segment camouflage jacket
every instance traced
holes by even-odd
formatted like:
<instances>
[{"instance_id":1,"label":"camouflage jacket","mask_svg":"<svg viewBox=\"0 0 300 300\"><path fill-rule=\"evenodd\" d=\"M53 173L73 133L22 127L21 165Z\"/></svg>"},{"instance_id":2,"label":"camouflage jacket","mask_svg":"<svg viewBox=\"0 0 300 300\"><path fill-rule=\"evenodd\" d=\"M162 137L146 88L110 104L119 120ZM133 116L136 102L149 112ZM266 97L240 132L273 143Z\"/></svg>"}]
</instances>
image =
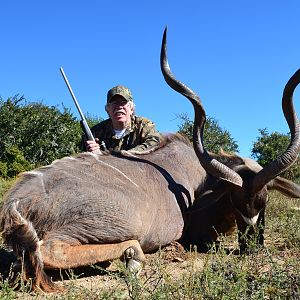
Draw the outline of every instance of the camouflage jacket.
<instances>
[{"instance_id":1,"label":"camouflage jacket","mask_svg":"<svg viewBox=\"0 0 300 300\"><path fill-rule=\"evenodd\" d=\"M94 137L99 139L99 141L103 141L108 149L116 151L125 150L132 150L141 152L152 147L156 145L160 142L160 136L159 132L155 129L155 124L149 120L143 117L133 116L131 122L130 127L128 127L121 138L116 137L114 132L111 119L104 120L91 128Z\"/></svg>"}]
</instances>

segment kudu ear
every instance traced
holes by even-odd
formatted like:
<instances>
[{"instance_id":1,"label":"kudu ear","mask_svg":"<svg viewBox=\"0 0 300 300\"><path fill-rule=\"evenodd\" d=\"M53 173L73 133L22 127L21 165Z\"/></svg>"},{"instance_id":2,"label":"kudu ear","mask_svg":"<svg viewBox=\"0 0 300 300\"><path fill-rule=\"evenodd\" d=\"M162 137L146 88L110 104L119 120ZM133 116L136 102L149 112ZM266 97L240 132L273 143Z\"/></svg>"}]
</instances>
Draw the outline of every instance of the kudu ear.
<instances>
[{"instance_id":1,"label":"kudu ear","mask_svg":"<svg viewBox=\"0 0 300 300\"><path fill-rule=\"evenodd\" d=\"M292 181L286 179L278 176L267 184L267 188L271 190L276 190L288 197L295 198L300 198L300 185L297 184L292 182Z\"/></svg>"}]
</instances>

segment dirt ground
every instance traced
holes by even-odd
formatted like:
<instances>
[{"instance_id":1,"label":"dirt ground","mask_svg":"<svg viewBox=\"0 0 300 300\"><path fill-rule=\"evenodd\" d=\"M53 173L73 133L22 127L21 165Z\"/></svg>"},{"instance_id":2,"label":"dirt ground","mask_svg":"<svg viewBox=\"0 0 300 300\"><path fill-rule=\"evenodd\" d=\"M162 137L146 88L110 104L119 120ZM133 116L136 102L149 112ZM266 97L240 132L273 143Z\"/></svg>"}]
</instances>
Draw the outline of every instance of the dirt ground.
<instances>
[{"instance_id":1,"label":"dirt ground","mask_svg":"<svg viewBox=\"0 0 300 300\"><path fill-rule=\"evenodd\" d=\"M118 289L124 292L124 298L128 297L128 288L120 273L120 267L122 263L119 259L104 268L100 265L92 266L65 271L55 271L47 272L58 286L63 288L67 291L71 290L75 291L84 290L88 291L103 290L111 290ZM144 267L140 273L140 277L153 280L156 280L153 270L153 265L157 264L167 273L174 278L180 277L186 270L189 255L179 243L175 242L152 254L146 254L146 261ZM15 258L11 252L4 249L0 249L0 279L8 278L11 264L14 262ZM47 295L43 293L36 294L28 293L29 294L20 293L19 299L40 299L53 298L56 294L49 294ZM203 264L200 253L199 258L194 261L198 270L202 268ZM59 293L56 297L60 298Z\"/></svg>"}]
</instances>

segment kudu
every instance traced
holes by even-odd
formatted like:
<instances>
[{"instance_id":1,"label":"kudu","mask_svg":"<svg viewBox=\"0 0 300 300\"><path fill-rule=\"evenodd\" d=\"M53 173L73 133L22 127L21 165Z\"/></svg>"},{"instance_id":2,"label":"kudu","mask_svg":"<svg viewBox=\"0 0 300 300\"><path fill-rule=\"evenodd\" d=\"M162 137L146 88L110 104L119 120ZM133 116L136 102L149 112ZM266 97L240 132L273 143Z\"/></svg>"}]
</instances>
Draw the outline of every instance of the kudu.
<instances>
[{"instance_id":1,"label":"kudu","mask_svg":"<svg viewBox=\"0 0 300 300\"><path fill-rule=\"evenodd\" d=\"M213 222L224 218L221 223L226 224L226 214L214 220L215 214L213 210L223 205L227 214L235 212L239 228L242 232L247 223L253 224L258 214L262 219L268 188L275 188L291 196L300 197L300 187L276 176L291 165L297 157L299 149L299 125L293 106L291 96L299 80L299 71L292 77L287 86L283 101L286 118L290 126L292 135L291 142L287 152L269 166L263 169L252 161L236 157L218 156L207 153L203 147L202 134L205 121L205 112L198 96L183 84L174 78L169 69L166 56L166 33L165 31L161 54L161 68L167 83L190 100L195 110L194 133L194 148L182 137L178 135L167 136L160 148L141 155L128 152L102 154L84 153L54 161L51 165L21 174L18 180L5 196L0 215L0 228L5 243L11 247L22 264L27 275L33 277L33 285L47 291L55 290L55 286L45 273L44 269L72 268L124 257L128 268L134 270L139 268L144 259L144 253L155 250L176 240L180 240L184 243L199 244L216 240L216 232L225 233L233 226L231 220L226 227ZM204 210L213 217L200 219Z\"/></svg>"},{"instance_id":2,"label":"kudu","mask_svg":"<svg viewBox=\"0 0 300 300\"><path fill-rule=\"evenodd\" d=\"M293 103L293 94L300 81L300 69L297 70L287 83L284 90L282 100L282 109L290 130L291 136L290 144L285 152L276 159L263 168L254 160L224 153L219 155L208 153L203 146L203 131L206 117L205 112L199 97L188 87L176 79L170 70L166 55L166 30L165 30L161 55L161 66L164 77L169 86L190 100L194 107L195 115L193 133L193 143L195 152L201 164L209 175L206 176L207 183L201 186L195 193L195 199L192 206L185 214L185 229L180 242L186 246L193 244L198 246L199 250L207 250L207 245L216 240L219 235L232 233L236 224L238 228L239 242L241 252L249 251L248 242L255 236L257 245L264 245L265 208L268 197L268 190L274 189L289 197L300 198L300 186L290 181L278 176L292 165L298 158L300 147L300 127Z\"/></svg>"}]
</instances>

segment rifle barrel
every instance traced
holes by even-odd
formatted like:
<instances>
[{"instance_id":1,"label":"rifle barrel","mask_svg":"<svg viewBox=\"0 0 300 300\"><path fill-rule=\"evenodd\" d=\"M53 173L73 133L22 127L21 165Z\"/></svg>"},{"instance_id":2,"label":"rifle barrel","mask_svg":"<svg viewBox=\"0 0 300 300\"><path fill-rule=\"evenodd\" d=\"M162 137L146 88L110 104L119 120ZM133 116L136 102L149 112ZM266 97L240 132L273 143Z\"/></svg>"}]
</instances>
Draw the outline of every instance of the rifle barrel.
<instances>
[{"instance_id":1,"label":"rifle barrel","mask_svg":"<svg viewBox=\"0 0 300 300\"><path fill-rule=\"evenodd\" d=\"M95 141L95 139L88 125L84 115L81 110L77 100L75 96L67 78L62 67L60 67L60 71L62 75L70 93L76 106L81 118L81 124L88 140L92 140Z\"/></svg>"},{"instance_id":2,"label":"rifle barrel","mask_svg":"<svg viewBox=\"0 0 300 300\"><path fill-rule=\"evenodd\" d=\"M66 76L62 67L60 67L60 71L63 77L65 82L72 97L76 106L82 120L85 120L84 114L82 112L79 105L77 100L70 85L68 80Z\"/></svg>"}]
</instances>

